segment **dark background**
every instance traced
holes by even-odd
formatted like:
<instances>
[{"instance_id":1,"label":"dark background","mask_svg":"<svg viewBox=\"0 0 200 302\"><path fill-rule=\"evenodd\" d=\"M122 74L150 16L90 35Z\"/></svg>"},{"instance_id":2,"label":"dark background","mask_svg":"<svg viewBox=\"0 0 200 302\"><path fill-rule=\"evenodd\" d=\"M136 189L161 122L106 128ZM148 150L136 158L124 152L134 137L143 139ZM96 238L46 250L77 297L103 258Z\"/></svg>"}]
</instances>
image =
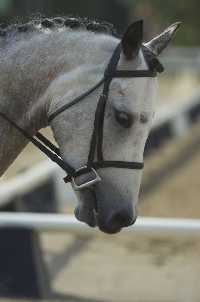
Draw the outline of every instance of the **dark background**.
<instances>
[{"instance_id":1,"label":"dark background","mask_svg":"<svg viewBox=\"0 0 200 302\"><path fill-rule=\"evenodd\" d=\"M145 38L150 38L156 33L170 24L176 21L182 21L183 23L182 29L176 37L175 42L177 45L188 46L195 46L200 44L200 35L199 31L200 25L200 19L199 15L200 9L200 0L192 0L188 1L180 0L175 1L171 0L164 1L160 0L0 0L0 17L1 21L16 19L16 17L22 16L26 19L28 16L39 13L46 16L61 15L69 15L89 17L93 19L105 20L114 24L118 32L123 32L126 26L132 21L142 17L145 21Z\"/></svg>"}]
</instances>

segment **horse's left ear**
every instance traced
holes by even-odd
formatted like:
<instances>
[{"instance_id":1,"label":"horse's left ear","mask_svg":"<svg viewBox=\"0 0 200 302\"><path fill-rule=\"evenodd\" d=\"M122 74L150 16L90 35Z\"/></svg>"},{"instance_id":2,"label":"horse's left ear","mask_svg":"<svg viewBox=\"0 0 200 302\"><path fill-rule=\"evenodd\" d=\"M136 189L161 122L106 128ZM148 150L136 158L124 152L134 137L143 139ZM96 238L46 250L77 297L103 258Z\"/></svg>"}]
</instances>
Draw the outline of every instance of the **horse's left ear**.
<instances>
[{"instance_id":1,"label":"horse's left ear","mask_svg":"<svg viewBox=\"0 0 200 302\"><path fill-rule=\"evenodd\" d=\"M180 26L181 24L181 22L177 22L173 24L165 30L158 36L153 39L149 42L144 44L147 48L149 48L151 52L152 52L157 56L159 56L164 49L168 46L175 33Z\"/></svg>"},{"instance_id":2,"label":"horse's left ear","mask_svg":"<svg viewBox=\"0 0 200 302\"><path fill-rule=\"evenodd\" d=\"M122 49L124 54L128 61L129 60L130 60L137 56L140 48L142 44L143 34L143 20L139 20L131 24L126 31L122 39L121 45L122 43Z\"/></svg>"}]
</instances>

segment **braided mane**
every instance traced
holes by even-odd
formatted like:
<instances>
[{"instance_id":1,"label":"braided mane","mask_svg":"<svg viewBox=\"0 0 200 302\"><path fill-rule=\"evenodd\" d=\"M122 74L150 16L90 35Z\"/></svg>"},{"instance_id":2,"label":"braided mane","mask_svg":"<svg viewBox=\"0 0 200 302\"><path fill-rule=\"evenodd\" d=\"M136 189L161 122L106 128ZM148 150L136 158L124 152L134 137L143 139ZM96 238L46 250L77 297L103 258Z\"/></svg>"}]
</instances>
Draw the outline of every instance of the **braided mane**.
<instances>
[{"instance_id":1,"label":"braided mane","mask_svg":"<svg viewBox=\"0 0 200 302\"><path fill-rule=\"evenodd\" d=\"M87 18L63 17L56 17L52 18L34 18L30 21L26 23L18 23L14 24L0 23L0 40L4 38L5 39L9 38L9 36L18 36L26 33L37 32L45 32L45 30L53 31L62 30L60 29L70 28L74 30L85 30L97 33L104 33L110 35L116 36L116 32L112 24L105 22L100 22L95 20L91 20Z\"/></svg>"}]
</instances>

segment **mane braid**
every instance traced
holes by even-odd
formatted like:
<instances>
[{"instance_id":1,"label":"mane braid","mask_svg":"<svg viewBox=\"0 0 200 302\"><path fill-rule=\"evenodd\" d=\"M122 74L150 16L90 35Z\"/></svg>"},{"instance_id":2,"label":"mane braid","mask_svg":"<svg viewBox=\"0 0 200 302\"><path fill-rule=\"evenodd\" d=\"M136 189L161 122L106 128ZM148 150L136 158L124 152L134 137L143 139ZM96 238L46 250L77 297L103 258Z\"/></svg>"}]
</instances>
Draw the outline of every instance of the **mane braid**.
<instances>
[{"instance_id":1,"label":"mane braid","mask_svg":"<svg viewBox=\"0 0 200 302\"><path fill-rule=\"evenodd\" d=\"M14 24L10 24L2 23L0 25L0 39L5 38L9 38L9 36L15 36L19 35L23 33L38 32L42 32L46 29L53 31L63 28L70 28L76 30L81 29L97 33L104 33L110 35L117 36L116 32L113 25L107 22L100 22L96 20L91 20L87 18L63 17L55 17L53 18L34 18L30 21L26 23L22 23L18 22Z\"/></svg>"}]
</instances>

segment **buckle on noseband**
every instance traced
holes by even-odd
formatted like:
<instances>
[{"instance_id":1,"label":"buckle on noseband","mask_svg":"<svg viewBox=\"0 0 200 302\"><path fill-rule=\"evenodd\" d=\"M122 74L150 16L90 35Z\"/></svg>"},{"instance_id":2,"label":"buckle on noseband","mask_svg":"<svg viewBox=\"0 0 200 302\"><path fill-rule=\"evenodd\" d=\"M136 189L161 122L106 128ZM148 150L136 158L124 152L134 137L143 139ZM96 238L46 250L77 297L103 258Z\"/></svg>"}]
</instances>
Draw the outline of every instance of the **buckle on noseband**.
<instances>
[{"instance_id":1,"label":"buckle on noseband","mask_svg":"<svg viewBox=\"0 0 200 302\"><path fill-rule=\"evenodd\" d=\"M101 177L100 177L95 169L91 167L92 168L89 168L89 171L87 166L83 166L85 167L82 167L77 170L76 171L76 175L72 177L71 182L73 189L77 191L87 188L96 184L97 182L98 184L101 180ZM87 173L91 173L92 171L92 178L83 183L79 184L76 182L76 178L79 176L84 175ZM83 171L84 172L82 174L81 171ZM86 171L85 173L84 171L85 169Z\"/></svg>"}]
</instances>

